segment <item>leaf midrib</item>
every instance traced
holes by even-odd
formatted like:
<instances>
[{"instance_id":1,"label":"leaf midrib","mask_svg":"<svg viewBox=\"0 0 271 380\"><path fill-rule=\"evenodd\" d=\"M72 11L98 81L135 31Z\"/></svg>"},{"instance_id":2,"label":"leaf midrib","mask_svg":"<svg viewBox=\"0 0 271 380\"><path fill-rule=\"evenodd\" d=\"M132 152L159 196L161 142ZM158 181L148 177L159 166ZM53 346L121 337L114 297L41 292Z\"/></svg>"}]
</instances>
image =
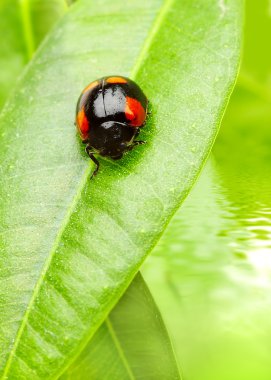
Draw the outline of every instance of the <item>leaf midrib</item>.
<instances>
[{"instance_id":1,"label":"leaf midrib","mask_svg":"<svg viewBox=\"0 0 271 380\"><path fill-rule=\"evenodd\" d=\"M76 207L81 197L86 182L91 176L94 170L94 165L91 161L90 164L86 169L78 188L78 189L64 218L47 259L44 264L39 278L34 288L33 293L24 315L16 336L13 342L13 346L9 354L3 373L2 379L6 378L8 374L20 340L25 328L31 311L48 269L54 256L55 251L72 214ZM158 13L154 21L144 42L141 50L134 66L131 72L131 78L135 78L145 58L155 36L159 29L159 27L171 6L175 0L165 0ZM20 0L24 2L29 0Z\"/></svg>"},{"instance_id":2,"label":"leaf midrib","mask_svg":"<svg viewBox=\"0 0 271 380\"><path fill-rule=\"evenodd\" d=\"M105 323L108 329L110 335L112 339L120 358L123 363L124 366L130 379L132 380L136 380L128 361L123 350L121 346L121 344L114 330L114 328L110 320L109 315L105 321Z\"/></svg>"}]
</instances>

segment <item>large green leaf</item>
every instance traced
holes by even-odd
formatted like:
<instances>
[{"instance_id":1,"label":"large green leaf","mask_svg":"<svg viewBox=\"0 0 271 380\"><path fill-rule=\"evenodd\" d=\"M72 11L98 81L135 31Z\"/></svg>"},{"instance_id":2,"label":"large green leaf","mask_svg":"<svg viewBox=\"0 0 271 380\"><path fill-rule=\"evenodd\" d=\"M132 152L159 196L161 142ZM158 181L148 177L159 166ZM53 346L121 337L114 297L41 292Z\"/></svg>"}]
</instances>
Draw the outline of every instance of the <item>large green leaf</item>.
<instances>
[{"instance_id":1,"label":"large green leaf","mask_svg":"<svg viewBox=\"0 0 271 380\"><path fill-rule=\"evenodd\" d=\"M0 0L0 35L4 37L0 39L0 107L1 107L12 89L18 76L27 62L29 61L38 45L59 17L63 14L67 7L66 3L62 0L51 0L47 1L41 0Z\"/></svg>"},{"instance_id":2,"label":"large green leaf","mask_svg":"<svg viewBox=\"0 0 271 380\"><path fill-rule=\"evenodd\" d=\"M74 379L87 380L91 379L100 380L104 380L147 379L151 380L164 379L172 380L180 378L169 340L163 322L150 293L141 275L138 274L120 301L110 314L106 321L99 329L78 358L61 379Z\"/></svg>"},{"instance_id":3,"label":"large green leaf","mask_svg":"<svg viewBox=\"0 0 271 380\"><path fill-rule=\"evenodd\" d=\"M99 329L94 338L88 345L66 375L70 378L84 378L89 379L90 374L100 379L111 378L121 379L133 377L157 378L157 373L170 379L179 378L174 357L168 337L156 306L141 276L137 276L136 279L127 291L123 299L112 312L105 324ZM17 32L18 21L22 21L20 27L25 28L28 20L28 37L32 40L34 49L50 28L59 13L59 17L65 8L62 0L51 0L45 3L40 0L31 0L31 2L20 2L20 8L18 2L4 6L1 10L0 18L8 21L7 29L9 33ZM14 58L27 53L27 46L24 42L24 49L20 50L13 44L9 44L7 48L8 55L3 55L0 69L4 70L3 80L4 84L13 86L20 67L16 68L8 63L13 62ZM17 33L16 37L17 41L25 42L25 34ZM6 95L5 86L2 86L1 100L5 100ZM14 82L8 83L12 76ZM122 320L125 313L126 320ZM22 66L25 60L21 60ZM161 363L160 357L164 358Z\"/></svg>"},{"instance_id":4,"label":"large green leaf","mask_svg":"<svg viewBox=\"0 0 271 380\"><path fill-rule=\"evenodd\" d=\"M230 0L227 4L211 0L187 1L134 0L125 5L120 0L112 2L105 0L91 3L82 0L73 6L31 63L15 94L3 111L1 119L1 200L1 267L0 310L1 332L0 342L1 362L0 369L3 378L53 378L59 375L84 346L126 289L146 255L154 245L174 211L189 191L210 149L234 82L238 64L240 38L242 1ZM152 116L142 134L149 144L134 151L118 163L101 159L102 167L96 179L88 180L93 167L83 152L73 126L75 102L82 88L88 81L110 73L132 76L143 88L152 103Z\"/></svg>"}]
</instances>

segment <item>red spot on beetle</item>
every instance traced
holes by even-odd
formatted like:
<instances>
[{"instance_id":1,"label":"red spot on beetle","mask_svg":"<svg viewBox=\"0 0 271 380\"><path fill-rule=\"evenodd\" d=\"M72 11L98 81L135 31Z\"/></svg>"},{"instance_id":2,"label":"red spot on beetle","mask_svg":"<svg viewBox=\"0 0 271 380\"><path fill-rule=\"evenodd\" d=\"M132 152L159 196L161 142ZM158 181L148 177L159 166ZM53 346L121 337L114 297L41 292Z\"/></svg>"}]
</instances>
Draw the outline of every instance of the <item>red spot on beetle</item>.
<instances>
[{"instance_id":1,"label":"red spot on beetle","mask_svg":"<svg viewBox=\"0 0 271 380\"><path fill-rule=\"evenodd\" d=\"M85 140L87 138L89 130L89 123L87 118L85 114L84 108L83 108L78 112L76 120L78 131L79 129L80 137L83 139L81 140Z\"/></svg>"},{"instance_id":2,"label":"red spot on beetle","mask_svg":"<svg viewBox=\"0 0 271 380\"><path fill-rule=\"evenodd\" d=\"M90 90L96 87L99 83L98 81L93 81L95 82L91 82L88 86L84 88L83 93L85 93Z\"/></svg>"},{"instance_id":3,"label":"red spot on beetle","mask_svg":"<svg viewBox=\"0 0 271 380\"><path fill-rule=\"evenodd\" d=\"M129 125L136 127L141 127L144 123L146 116L146 111L138 100L134 99L135 98L126 97L125 115L127 119L128 121L129 119Z\"/></svg>"},{"instance_id":4,"label":"red spot on beetle","mask_svg":"<svg viewBox=\"0 0 271 380\"><path fill-rule=\"evenodd\" d=\"M121 83L119 84L123 83L127 83L127 80L126 79L122 77L117 77L118 76L114 77L110 77L106 79L106 82L109 83L116 84Z\"/></svg>"}]
</instances>

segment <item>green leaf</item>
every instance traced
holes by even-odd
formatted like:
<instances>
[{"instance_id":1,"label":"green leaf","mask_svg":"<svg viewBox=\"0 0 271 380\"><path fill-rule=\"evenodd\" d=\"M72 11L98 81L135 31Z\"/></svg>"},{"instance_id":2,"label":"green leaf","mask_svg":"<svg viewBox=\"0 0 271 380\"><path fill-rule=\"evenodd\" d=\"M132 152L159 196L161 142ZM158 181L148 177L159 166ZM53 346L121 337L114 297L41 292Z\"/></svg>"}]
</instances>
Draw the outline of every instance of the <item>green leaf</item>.
<instances>
[{"instance_id":1,"label":"green leaf","mask_svg":"<svg viewBox=\"0 0 271 380\"><path fill-rule=\"evenodd\" d=\"M65 375L71 378L88 378L92 373L96 378L105 379L106 377L119 379L134 378L144 375L156 379L159 373L170 379L179 379L178 371L168 336L157 308L141 276L139 274L127 291L126 295L113 311L105 323L98 331L93 339L86 347L78 359ZM21 2L21 11L19 15L19 3L14 4L16 12L12 12L13 17L7 17L9 30L16 31L17 21L15 15L22 18L21 25L26 20L33 25L29 25L30 37L33 43L33 51L55 21L56 15L60 17L65 8L63 1L53 0L46 2L38 0L31 0L31 2ZM25 54L26 44L22 51L14 50L15 46L11 44L8 49L11 59L7 56L2 56L3 67L8 75L3 76L4 81L9 85L8 80L12 75L13 79L18 73L9 63L14 55ZM12 8L5 6L2 10L2 18L6 18ZM163 357L163 362L157 366L160 357ZM17 33L16 38L22 38L22 33ZM6 95L3 91L3 101ZM126 320L122 319L125 314Z\"/></svg>"},{"instance_id":2,"label":"green leaf","mask_svg":"<svg viewBox=\"0 0 271 380\"><path fill-rule=\"evenodd\" d=\"M85 380L94 379L98 380L141 379L164 379L172 380L180 378L168 336L160 314L146 285L141 275L138 274L117 305L110 314L106 321L99 329L78 358L68 370L60 379L78 379Z\"/></svg>"},{"instance_id":3,"label":"green leaf","mask_svg":"<svg viewBox=\"0 0 271 380\"><path fill-rule=\"evenodd\" d=\"M0 372L3 378L16 379L21 376L32 379L53 378L59 376L86 344L127 288L147 254L155 244L173 213L189 191L211 147L235 79L239 59L242 0L231 0L226 3L211 0L187 1L134 0L125 5L120 1L101 0L97 3L82 0L74 4L31 63L14 96L5 108L0 118L1 136L1 200L1 259L0 317L1 325L0 349L1 355ZM75 102L83 86L97 77L108 74L120 74L133 77L142 86L152 105L152 115L142 133L147 144L136 149L119 162L101 159L101 169L95 180L89 180L93 166L84 153L73 126Z\"/></svg>"},{"instance_id":4,"label":"green leaf","mask_svg":"<svg viewBox=\"0 0 271 380\"><path fill-rule=\"evenodd\" d=\"M26 64L32 56L40 42L58 19L63 14L67 7L66 3L62 0L52 0L48 1L40 0L0 0L0 35L4 36L0 41L0 109L14 86L17 78Z\"/></svg>"}]
</instances>

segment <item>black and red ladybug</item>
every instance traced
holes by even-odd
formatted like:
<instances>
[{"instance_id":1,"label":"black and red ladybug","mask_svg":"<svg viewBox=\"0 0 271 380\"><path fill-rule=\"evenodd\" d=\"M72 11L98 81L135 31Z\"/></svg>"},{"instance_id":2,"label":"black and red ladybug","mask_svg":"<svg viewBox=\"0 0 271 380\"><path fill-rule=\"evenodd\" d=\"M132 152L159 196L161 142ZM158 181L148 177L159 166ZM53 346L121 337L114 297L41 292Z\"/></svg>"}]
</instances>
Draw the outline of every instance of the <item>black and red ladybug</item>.
<instances>
[{"instance_id":1,"label":"black and red ladybug","mask_svg":"<svg viewBox=\"0 0 271 380\"><path fill-rule=\"evenodd\" d=\"M146 120L148 101L140 87L133 81L125 77L119 76L108 76L91 82L83 91L78 100L76 111L76 124L82 140L86 144L86 151L89 156L96 165L93 175L97 173L99 166L99 161L94 157L94 153L114 159L120 159L124 153L130 150L135 146L144 143L144 141L134 141L134 138L140 133L140 128L144 126Z\"/></svg>"}]
</instances>

